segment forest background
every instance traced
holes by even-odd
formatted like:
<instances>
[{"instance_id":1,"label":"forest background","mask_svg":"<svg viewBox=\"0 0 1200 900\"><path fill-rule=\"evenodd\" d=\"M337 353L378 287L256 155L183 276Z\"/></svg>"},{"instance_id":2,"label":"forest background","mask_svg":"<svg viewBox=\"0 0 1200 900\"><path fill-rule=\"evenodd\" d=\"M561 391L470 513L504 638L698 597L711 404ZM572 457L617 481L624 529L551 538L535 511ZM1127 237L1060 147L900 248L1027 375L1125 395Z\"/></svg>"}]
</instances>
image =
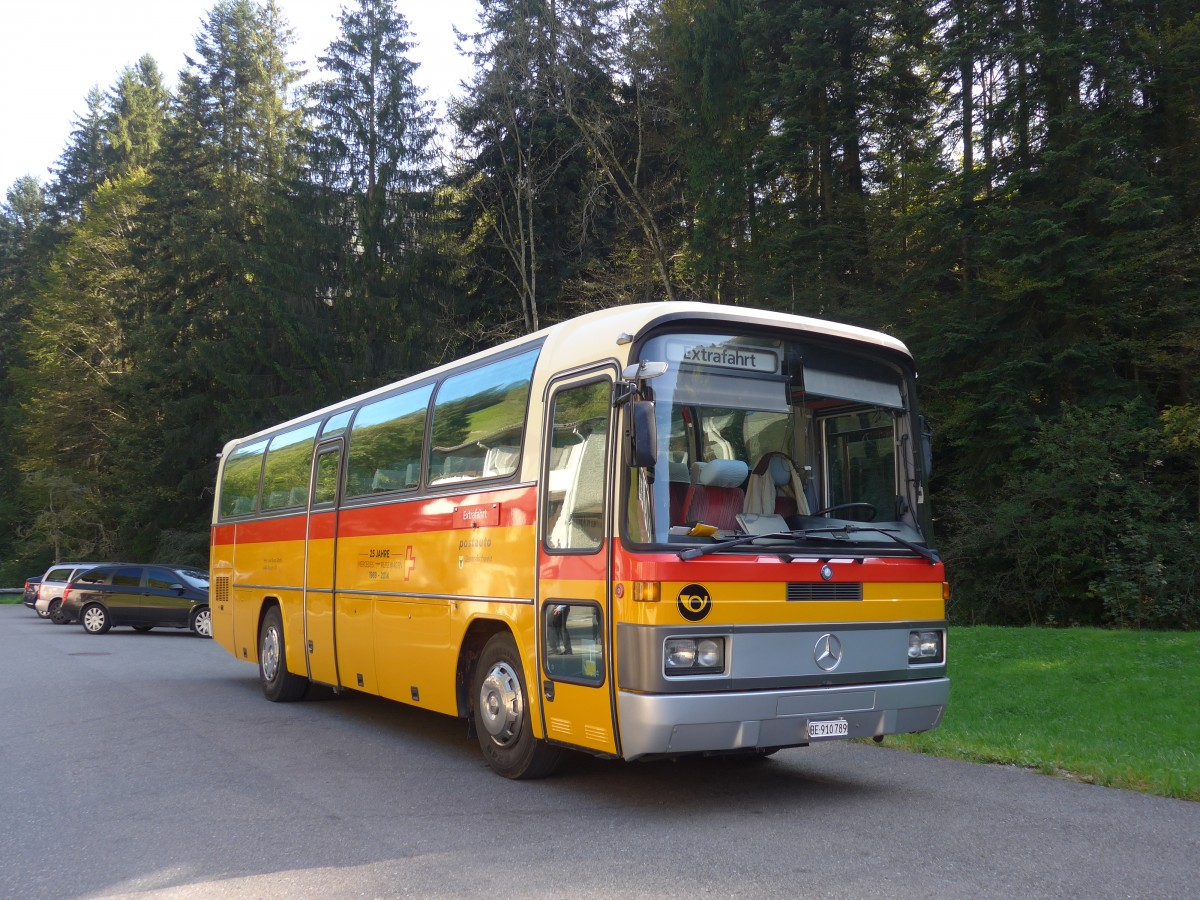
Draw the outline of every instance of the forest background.
<instances>
[{"instance_id":1,"label":"forest background","mask_svg":"<svg viewBox=\"0 0 1200 900\"><path fill-rule=\"evenodd\" d=\"M219 0L203 23L173 91L149 56L119 73L109 90L92 92L48 181L18 178L0 209L0 577L15 583L58 558L112 558L204 563L217 453L228 439L585 311L625 303L689 299L783 310L881 329L906 341L920 363L925 410L936 429L934 495L937 529L953 583L952 618L958 622L1195 628L1200 621L1200 14L1191 0L480 0L479 32L465 37L475 68L444 124L414 82L409 25L391 0L355 0L343 9L340 34L306 82L289 62L290 30L271 0Z\"/></svg>"}]
</instances>

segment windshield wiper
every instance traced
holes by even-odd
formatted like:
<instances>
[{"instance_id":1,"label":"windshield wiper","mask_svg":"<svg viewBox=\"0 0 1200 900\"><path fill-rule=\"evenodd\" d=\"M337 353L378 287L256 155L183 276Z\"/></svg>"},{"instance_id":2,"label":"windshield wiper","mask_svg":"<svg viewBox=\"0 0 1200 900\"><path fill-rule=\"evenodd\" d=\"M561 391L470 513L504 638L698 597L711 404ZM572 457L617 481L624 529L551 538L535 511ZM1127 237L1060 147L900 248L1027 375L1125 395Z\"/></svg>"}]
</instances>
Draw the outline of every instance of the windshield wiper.
<instances>
[{"instance_id":1,"label":"windshield wiper","mask_svg":"<svg viewBox=\"0 0 1200 900\"><path fill-rule=\"evenodd\" d=\"M941 562L940 557L934 550L899 537L893 530L868 526L856 526L846 525L836 530L847 532L873 532L883 534L899 544L925 558L933 565Z\"/></svg>"},{"instance_id":2,"label":"windshield wiper","mask_svg":"<svg viewBox=\"0 0 1200 900\"><path fill-rule=\"evenodd\" d=\"M762 534L746 535L709 545L689 548L681 551L677 554L681 560L687 561L716 552L747 544L762 539L814 539L820 536L850 535L850 533L871 532L883 534L892 540L926 559L933 565L941 561L936 551L901 538L891 530L875 527L848 525L819 528L803 529Z\"/></svg>"}]
</instances>

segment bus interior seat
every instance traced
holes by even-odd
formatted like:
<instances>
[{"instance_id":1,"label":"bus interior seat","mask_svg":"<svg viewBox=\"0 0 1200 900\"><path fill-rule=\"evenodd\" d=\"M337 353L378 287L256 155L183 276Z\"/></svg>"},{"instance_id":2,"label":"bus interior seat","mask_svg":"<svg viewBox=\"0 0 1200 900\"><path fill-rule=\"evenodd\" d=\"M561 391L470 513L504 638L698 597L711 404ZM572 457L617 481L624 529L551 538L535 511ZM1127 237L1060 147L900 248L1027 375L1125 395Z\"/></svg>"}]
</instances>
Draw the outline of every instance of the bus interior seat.
<instances>
[{"instance_id":1,"label":"bus interior seat","mask_svg":"<svg viewBox=\"0 0 1200 900\"><path fill-rule=\"evenodd\" d=\"M380 468L375 471L371 484L371 492L378 492L398 489L407 487L406 472L401 470Z\"/></svg>"},{"instance_id":2,"label":"bus interior seat","mask_svg":"<svg viewBox=\"0 0 1200 900\"><path fill-rule=\"evenodd\" d=\"M733 530L736 526L736 516L743 511L745 496L741 486L746 480L750 467L742 460L716 459L699 468L699 480L689 487L684 506L684 523L699 522L714 526L722 530Z\"/></svg>"},{"instance_id":3,"label":"bus interior seat","mask_svg":"<svg viewBox=\"0 0 1200 900\"><path fill-rule=\"evenodd\" d=\"M684 505L691 480L689 468L685 462L668 461L670 524L674 525L683 524Z\"/></svg>"},{"instance_id":4,"label":"bus interior seat","mask_svg":"<svg viewBox=\"0 0 1200 900\"><path fill-rule=\"evenodd\" d=\"M482 473L484 477L490 477L510 475L516 470L519 458L519 448L514 446L496 446L488 449L484 460Z\"/></svg>"},{"instance_id":5,"label":"bus interior seat","mask_svg":"<svg viewBox=\"0 0 1200 900\"><path fill-rule=\"evenodd\" d=\"M790 457L780 451L772 451L763 455L751 473L747 485L746 512L758 514L773 514L786 517L801 513L807 515L810 510L802 479Z\"/></svg>"},{"instance_id":6,"label":"bus interior seat","mask_svg":"<svg viewBox=\"0 0 1200 900\"><path fill-rule=\"evenodd\" d=\"M483 473L483 456L472 456L454 455L444 457L440 474L431 480L430 484L442 484L479 478Z\"/></svg>"}]
</instances>

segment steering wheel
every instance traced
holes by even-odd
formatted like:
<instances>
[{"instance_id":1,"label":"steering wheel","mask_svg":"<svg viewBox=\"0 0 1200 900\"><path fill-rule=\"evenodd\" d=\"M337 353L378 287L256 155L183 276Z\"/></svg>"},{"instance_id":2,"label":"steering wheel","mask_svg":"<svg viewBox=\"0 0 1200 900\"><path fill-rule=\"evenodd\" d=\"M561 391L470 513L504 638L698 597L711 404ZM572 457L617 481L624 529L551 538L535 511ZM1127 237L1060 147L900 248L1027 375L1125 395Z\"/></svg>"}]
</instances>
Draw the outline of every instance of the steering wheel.
<instances>
[{"instance_id":1,"label":"steering wheel","mask_svg":"<svg viewBox=\"0 0 1200 900\"><path fill-rule=\"evenodd\" d=\"M877 515L877 510L875 506L868 502L852 502L832 506L821 509L809 514L815 516L823 515L834 511L846 509L864 509L869 511L869 515L865 521L874 521Z\"/></svg>"}]
</instances>

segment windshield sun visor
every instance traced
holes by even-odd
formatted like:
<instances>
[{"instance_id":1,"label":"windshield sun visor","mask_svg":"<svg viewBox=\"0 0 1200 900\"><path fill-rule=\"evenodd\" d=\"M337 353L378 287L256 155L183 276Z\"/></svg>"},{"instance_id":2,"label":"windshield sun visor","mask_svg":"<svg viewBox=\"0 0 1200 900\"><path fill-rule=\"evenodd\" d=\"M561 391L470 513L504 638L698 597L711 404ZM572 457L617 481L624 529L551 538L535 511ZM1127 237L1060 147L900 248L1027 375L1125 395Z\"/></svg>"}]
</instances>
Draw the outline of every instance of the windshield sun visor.
<instances>
[{"instance_id":1,"label":"windshield sun visor","mask_svg":"<svg viewBox=\"0 0 1200 900\"><path fill-rule=\"evenodd\" d=\"M804 371L804 385L806 393L832 398L872 404L883 408L904 409L899 384L875 381L852 375L815 369L806 367Z\"/></svg>"},{"instance_id":2,"label":"windshield sun visor","mask_svg":"<svg viewBox=\"0 0 1200 900\"><path fill-rule=\"evenodd\" d=\"M697 372L693 370L688 372L685 377L679 378L677 372L668 373L661 386L670 391L676 404L725 408L731 408L786 413L789 409L786 382L777 376L743 377L721 373ZM668 378L672 383L666 384Z\"/></svg>"}]
</instances>

